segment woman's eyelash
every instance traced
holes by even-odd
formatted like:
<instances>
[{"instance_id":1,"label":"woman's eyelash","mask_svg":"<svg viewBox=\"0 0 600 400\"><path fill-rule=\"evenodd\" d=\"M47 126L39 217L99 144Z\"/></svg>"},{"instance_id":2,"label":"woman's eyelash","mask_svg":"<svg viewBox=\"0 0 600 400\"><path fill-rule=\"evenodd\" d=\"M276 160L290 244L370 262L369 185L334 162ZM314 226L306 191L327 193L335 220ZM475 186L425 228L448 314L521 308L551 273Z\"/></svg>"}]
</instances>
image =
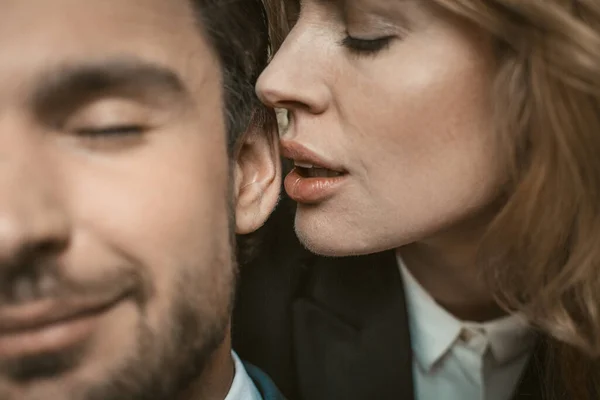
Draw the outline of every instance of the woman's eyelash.
<instances>
[{"instance_id":1,"label":"woman's eyelash","mask_svg":"<svg viewBox=\"0 0 600 400\"><path fill-rule=\"evenodd\" d=\"M372 39L364 39L356 38L348 35L342 40L341 44L349 50L354 53L360 55L373 55L389 47L390 44L394 37L393 35Z\"/></svg>"}]
</instances>

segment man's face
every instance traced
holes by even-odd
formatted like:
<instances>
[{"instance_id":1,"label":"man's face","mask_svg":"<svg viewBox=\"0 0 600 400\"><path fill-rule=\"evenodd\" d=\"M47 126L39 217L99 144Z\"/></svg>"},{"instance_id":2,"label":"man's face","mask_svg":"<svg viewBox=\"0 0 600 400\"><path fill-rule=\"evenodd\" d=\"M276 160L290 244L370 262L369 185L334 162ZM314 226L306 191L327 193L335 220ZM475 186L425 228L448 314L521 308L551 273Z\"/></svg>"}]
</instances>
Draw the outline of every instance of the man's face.
<instances>
[{"instance_id":1,"label":"man's face","mask_svg":"<svg viewBox=\"0 0 600 400\"><path fill-rule=\"evenodd\" d=\"M0 398L4 400L172 399L177 388L196 376L226 337L235 272L231 247L232 221L237 217L237 232L249 232L261 224L275 202L279 176L275 152L268 139L254 139L244 147L250 153L236 161L234 185L231 181L223 114L220 67L186 0L0 0L0 233ZM268 201L257 200L268 186Z\"/></svg>"}]
</instances>

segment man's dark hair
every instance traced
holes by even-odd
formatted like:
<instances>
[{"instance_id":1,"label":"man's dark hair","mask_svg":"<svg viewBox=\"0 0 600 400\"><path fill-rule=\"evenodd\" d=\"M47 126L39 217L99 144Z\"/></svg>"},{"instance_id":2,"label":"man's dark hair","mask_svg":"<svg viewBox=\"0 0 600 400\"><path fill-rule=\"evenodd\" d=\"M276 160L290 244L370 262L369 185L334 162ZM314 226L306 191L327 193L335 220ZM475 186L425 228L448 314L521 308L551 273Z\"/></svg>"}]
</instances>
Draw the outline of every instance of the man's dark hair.
<instances>
[{"instance_id":1,"label":"man's dark hair","mask_svg":"<svg viewBox=\"0 0 600 400\"><path fill-rule=\"evenodd\" d=\"M266 66L269 56L269 26L266 11L262 0L191 0L199 16L200 23L220 61L223 74L225 119L228 133L228 148L230 155L234 152L237 141L251 124L258 124L273 128L276 122L272 113L268 113L256 96L254 88L257 78Z\"/></svg>"},{"instance_id":2,"label":"man's dark hair","mask_svg":"<svg viewBox=\"0 0 600 400\"><path fill-rule=\"evenodd\" d=\"M228 153L232 161L240 138L252 125L267 131L277 129L277 122L274 113L269 111L258 99L255 93L255 84L260 74L268 63L270 47L269 21L263 0L191 0L198 15L198 20L221 64L222 76L224 88L224 115L228 138ZM250 261L256 254L263 235L262 229L251 234L240 236L233 235L233 219L232 222L232 241L235 245L237 262L244 263Z\"/></svg>"}]
</instances>

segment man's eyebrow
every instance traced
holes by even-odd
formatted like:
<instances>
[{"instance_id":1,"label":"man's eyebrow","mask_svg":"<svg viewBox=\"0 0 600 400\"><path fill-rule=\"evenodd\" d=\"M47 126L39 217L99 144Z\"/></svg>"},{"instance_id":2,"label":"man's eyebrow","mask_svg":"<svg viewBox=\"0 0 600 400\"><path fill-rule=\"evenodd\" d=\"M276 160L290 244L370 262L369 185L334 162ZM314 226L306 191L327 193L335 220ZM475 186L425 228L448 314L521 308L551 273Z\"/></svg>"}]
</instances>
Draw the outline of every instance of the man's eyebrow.
<instances>
[{"instance_id":1,"label":"man's eyebrow","mask_svg":"<svg viewBox=\"0 0 600 400\"><path fill-rule=\"evenodd\" d=\"M103 61L62 65L46 74L40 80L33 93L32 102L37 110L45 110L58 107L63 109L106 94L116 94L128 97L146 97L150 100L157 95L171 97L175 96L184 97L189 95L182 80L175 71L163 66L136 59L128 58Z\"/></svg>"}]
</instances>

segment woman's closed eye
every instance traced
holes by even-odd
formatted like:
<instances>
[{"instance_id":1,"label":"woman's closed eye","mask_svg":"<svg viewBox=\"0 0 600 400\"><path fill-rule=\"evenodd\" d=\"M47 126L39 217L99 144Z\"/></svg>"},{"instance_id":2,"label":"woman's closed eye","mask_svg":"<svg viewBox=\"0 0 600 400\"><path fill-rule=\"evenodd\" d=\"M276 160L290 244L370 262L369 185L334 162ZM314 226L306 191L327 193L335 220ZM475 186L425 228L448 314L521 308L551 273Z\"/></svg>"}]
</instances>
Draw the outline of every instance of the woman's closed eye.
<instances>
[{"instance_id":1,"label":"woman's closed eye","mask_svg":"<svg viewBox=\"0 0 600 400\"><path fill-rule=\"evenodd\" d=\"M357 55L374 55L388 48L395 37L393 34L372 39L366 39L354 37L348 34L340 43L351 52Z\"/></svg>"}]
</instances>

